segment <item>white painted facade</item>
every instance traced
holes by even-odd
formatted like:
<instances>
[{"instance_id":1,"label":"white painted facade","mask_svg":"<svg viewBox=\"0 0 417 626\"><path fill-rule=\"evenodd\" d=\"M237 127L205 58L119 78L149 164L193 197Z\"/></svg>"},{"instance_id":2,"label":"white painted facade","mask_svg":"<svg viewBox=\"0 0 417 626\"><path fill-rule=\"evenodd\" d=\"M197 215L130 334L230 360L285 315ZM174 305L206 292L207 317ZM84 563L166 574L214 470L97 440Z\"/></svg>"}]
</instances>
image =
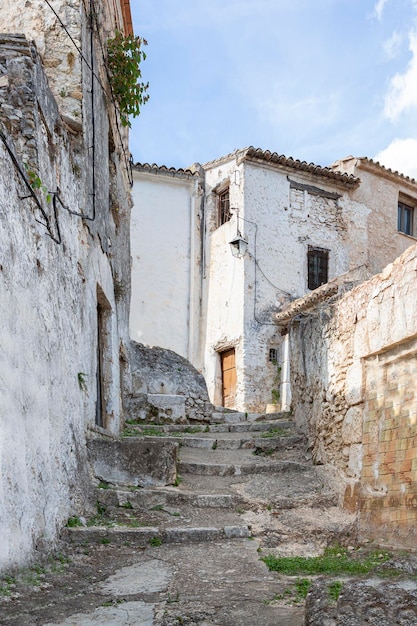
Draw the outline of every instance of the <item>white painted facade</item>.
<instances>
[{"instance_id":1,"label":"white painted facade","mask_svg":"<svg viewBox=\"0 0 417 626\"><path fill-rule=\"evenodd\" d=\"M192 362L205 376L211 401L219 406L223 402L222 391L221 352L235 349L236 369L236 389L233 409L244 411L264 411L266 406L274 401L288 410L291 400L288 366L288 345L274 321L274 313L308 292L307 253L310 247L328 250L328 281L353 270L364 278L378 271L414 242L413 238L397 232L397 210L399 193L413 193L417 198L417 185L398 174L393 174L367 160L347 160L338 163L332 168L323 168L259 150L248 148L204 165L204 202L201 208L205 228L195 234L201 238L202 257L195 255L195 265L202 264L201 314L199 320L199 349ZM219 226L218 195L228 187L232 218ZM232 256L230 243L239 234L249 244L246 253L241 259ZM132 286L133 293L138 290L138 275L146 282L146 274L139 265ZM160 310L158 326L169 324L166 313ZM158 342L158 328L154 327L152 337L152 343ZM172 273L172 268L162 264L160 272ZM138 181L137 197L145 192ZM174 346L168 336L167 348ZM155 240L158 232L148 234ZM141 341L148 343L145 332ZM162 198L162 184L157 195ZM181 323L178 311L175 318Z\"/></svg>"},{"instance_id":2,"label":"white painted facade","mask_svg":"<svg viewBox=\"0 0 417 626\"><path fill-rule=\"evenodd\" d=\"M132 293L130 313L130 337L139 343L171 349L192 362L198 357L198 343L201 278L199 258L201 253L200 246L200 215L201 193L198 174L148 167L134 169L133 206L131 218L132 281L136 287Z\"/></svg>"}]
</instances>

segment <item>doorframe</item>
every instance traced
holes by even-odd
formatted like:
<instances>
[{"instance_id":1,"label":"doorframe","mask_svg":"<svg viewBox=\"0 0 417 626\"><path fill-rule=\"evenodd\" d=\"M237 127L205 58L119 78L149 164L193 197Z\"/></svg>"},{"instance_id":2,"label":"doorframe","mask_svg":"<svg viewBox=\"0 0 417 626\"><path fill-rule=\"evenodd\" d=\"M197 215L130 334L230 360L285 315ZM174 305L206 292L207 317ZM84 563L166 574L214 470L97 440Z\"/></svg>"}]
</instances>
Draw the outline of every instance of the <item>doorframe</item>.
<instances>
[{"instance_id":1,"label":"doorframe","mask_svg":"<svg viewBox=\"0 0 417 626\"><path fill-rule=\"evenodd\" d=\"M221 392L222 406L226 408L233 408L235 407L225 407L225 399L224 388L225 390L224 379L223 358L226 353L233 353L234 357L234 361L235 381L235 387L233 401L233 406L236 401L236 387L237 381L236 358L236 350L235 346L229 346L224 348L217 353L219 354L220 366Z\"/></svg>"},{"instance_id":2,"label":"doorframe","mask_svg":"<svg viewBox=\"0 0 417 626\"><path fill-rule=\"evenodd\" d=\"M101 428L107 429L109 425L108 422L108 408L110 404L113 383L112 360L113 351L112 348L112 308L101 287L97 284L97 321L96 325L97 331L96 340L97 344L96 355L96 396L95 425Z\"/></svg>"}]
</instances>

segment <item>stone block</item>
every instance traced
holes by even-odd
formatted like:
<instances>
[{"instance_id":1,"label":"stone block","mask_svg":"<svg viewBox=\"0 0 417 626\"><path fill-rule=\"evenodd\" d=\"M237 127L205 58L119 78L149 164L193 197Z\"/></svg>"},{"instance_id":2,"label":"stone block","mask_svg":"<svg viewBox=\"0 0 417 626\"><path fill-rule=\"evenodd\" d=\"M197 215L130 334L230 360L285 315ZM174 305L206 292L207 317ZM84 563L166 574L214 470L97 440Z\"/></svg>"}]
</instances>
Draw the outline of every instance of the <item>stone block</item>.
<instances>
[{"instance_id":1,"label":"stone block","mask_svg":"<svg viewBox=\"0 0 417 626\"><path fill-rule=\"evenodd\" d=\"M344 444L356 444L362 442L362 408L357 406L356 407L352 407L347 411L342 427L342 439Z\"/></svg>"},{"instance_id":2,"label":"stone block","mask_svg":"<svg viewBox=\"0 0 417 626\"><path fill-rule=\"evenodd\" d=\"M350 449L349 459L348 466L348 472L347 470L348 475L355 478L359 478L361 474L362 468L362 444L353 444Z\"/></svg>"},{"instance_id":3,"label":"stone block","mask_svg":"<svg viewBox=\"0 0 417 626\"><path fill-rule=\"evenodd\" d=\"M88 442L89 457L95 476L100 480L117 485L147 487L174 484L176 477L176 468L178 444L164 441L146 441L132 438L123 440L110 440L95 439Z\"/></svg>"},{"instance_id":4,"label":"stone block","mask_svg":"<svg viewBox=\"0 0 417 626\"><path fill-rule=\"evenodd\" d=\"M247 538L251 536L250 529L246 526L225 526L223 530L224 530L225 537L229 539L234 538Z\"/></svg>"}]
</instances>

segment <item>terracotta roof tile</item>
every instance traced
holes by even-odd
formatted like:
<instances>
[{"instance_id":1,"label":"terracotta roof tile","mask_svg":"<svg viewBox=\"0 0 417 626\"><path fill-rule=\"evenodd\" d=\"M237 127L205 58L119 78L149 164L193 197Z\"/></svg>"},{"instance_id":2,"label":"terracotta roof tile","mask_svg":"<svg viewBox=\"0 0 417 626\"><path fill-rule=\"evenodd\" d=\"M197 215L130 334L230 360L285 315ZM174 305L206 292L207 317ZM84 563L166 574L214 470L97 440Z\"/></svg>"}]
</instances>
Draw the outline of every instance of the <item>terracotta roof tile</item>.
<instances>
[{"instance_id":1,"label":"terracotta roof tile","mask_svg":"<svg viewBox=\"0 0 417 626\"><path fill-rule=\"evenodd\" d=\"M137 163L133 165L133 170L140 172L145 172L158 175L165 175L175 177L194 177L199 175L198 170L185 169L181 168L168 167L164 165L160 166L156 164L143 163Z\"/></svg>"},{"instance_id":2,"label":"terracotta roof tile","mask_svg":"<svg viewBox=\"0 0 417 626\"><path fill-rule=\"evenodd\" d=\"M203 165L203 169L209 169L212 167L228 161L234 158L239 161L248 160L256 160L278 165L305 172L316 175L347 186L353 187L359 185L360 179L352 175L328 167L324 167L289 157L268 150L264 150L252 146L235 151L223 157L207 163Z\"/></svg>"},{"instance_id":3,"label":"terracotta roof tile","mask_svg":"<svg viewBox=\"0 0 417 626\"><path fill-rule=\"evenodd\" d=\"M365 157L358 157L357 159L359 167L364 166L365 169L368 166L373 169L377 168L383 172L393 176L398 177L408 182L416 184L417 182L415 178L411 177L400 172L387 167L383 165L378 161L373 161L375 160Z\"/></svg>"}]
</instances>

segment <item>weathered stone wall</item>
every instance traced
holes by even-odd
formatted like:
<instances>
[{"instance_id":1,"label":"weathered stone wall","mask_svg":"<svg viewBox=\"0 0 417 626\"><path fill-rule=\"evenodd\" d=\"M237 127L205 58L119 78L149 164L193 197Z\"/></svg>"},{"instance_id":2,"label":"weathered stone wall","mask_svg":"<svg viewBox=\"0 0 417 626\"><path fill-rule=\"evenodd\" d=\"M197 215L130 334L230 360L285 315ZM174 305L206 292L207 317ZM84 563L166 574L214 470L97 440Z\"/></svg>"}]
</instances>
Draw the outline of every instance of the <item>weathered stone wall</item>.
<instances>
[{"instance_id":1,"label":"weathered stone wall","mask_svg":"<svg viewBox=\"0 0 417 626\"><path fill-rule=\"evenodd\" d=\"M136 406L135 397L140 398L143 394L170 395L185 396L185 408L187 419L196 420L203 420L208 419L214 409L209 400L206 384L203 376L191 365L189 361L172 351L156 347L150 348L132 341L130 351L132 397L126 408L130 418L135 419L134 411Z\"/></svg>"},{"instance_id":2,"label":"weathered stone wall","mask_svg":"<svg viewBox=\"0 0 417 626\"><path fill-rule=\"evenodd\" d=\"M128 340L128 309L123 292L115 285L118 271L127 282L129 273L129 247L128 243L129 207L120 158L113 154L114 170L96 165L105 189L114 188L127 226L117 230L107 196L96 203L96 219L88 221L68 211L91 216L91 195L86 171L91 171L92 157L84 142L86 134L92 135L87 116L83 117L83 133L68 131L50 89L37 51L24 37L2 35L0 42L0 163L0 387L1 391L0 448L0 569L24 563L34 556L36 549L51 546L69 516L89 506L89 480L85 441L98 432L119 433L121 417L120 369L119 360L120 340ZM98 305L104 310L102 328L102 387L104 430L96 426ZM106 136L108 125L105 114L101 110L96 119L95 138ZM17 24L0 14L1 29ZM98 98L95 102L98 109L104 105Z\"/></svg>"},{"instance_id":3,"label":"weathered stone wall","mask_svg":"<svg viewBox=\"0 0 417 626\"><path fill-rule=\"evenodd\" d=\"M348 293L343 298L325 303L305 318L293 322L291 327L292 381L295 420L307 433L314 462L335 465L342 479L341 498L346 506L359 511L359 527L363 535L398 546L415 547L415 519L417 504L415 487L417 476L417 412L416 389L417 319L415 310L417 258L417 247L413 246L380 274Z\"/></svg>"}]
</instances>

